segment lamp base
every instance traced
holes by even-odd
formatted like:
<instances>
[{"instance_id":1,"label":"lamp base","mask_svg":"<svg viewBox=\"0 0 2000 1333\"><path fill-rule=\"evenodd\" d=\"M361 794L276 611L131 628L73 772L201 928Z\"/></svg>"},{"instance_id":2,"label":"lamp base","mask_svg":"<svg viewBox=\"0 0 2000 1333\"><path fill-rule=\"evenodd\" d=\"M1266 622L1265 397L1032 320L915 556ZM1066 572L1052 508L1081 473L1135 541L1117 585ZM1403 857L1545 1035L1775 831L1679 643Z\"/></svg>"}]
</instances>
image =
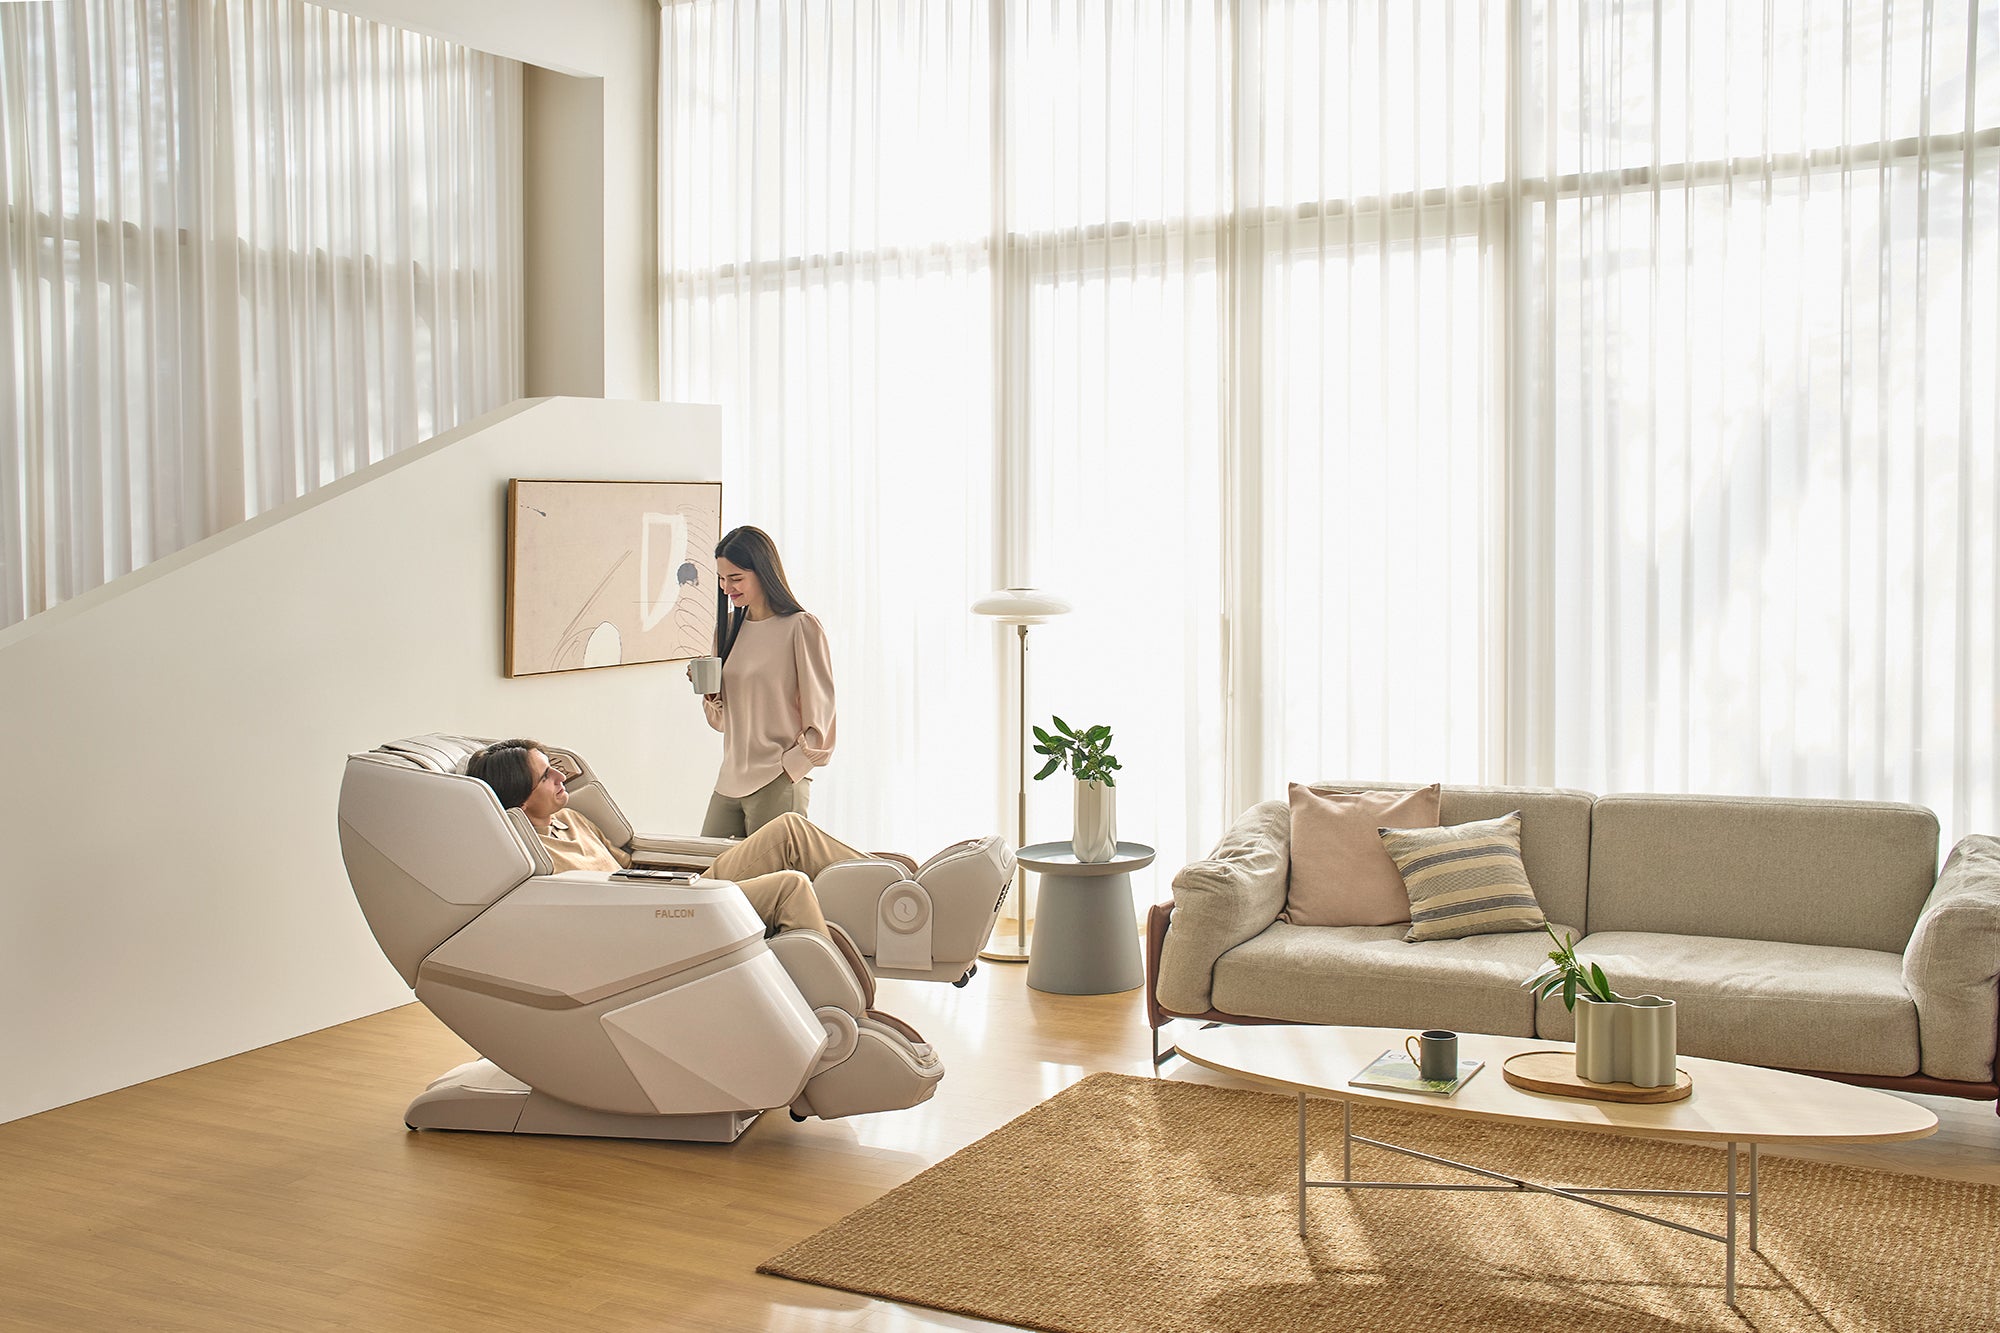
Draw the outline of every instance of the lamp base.
<instances>
[{"instance_id":1,"label":"lamp base","mask_svg":"<svg viewBox=\"0 0 2000 1333\"><path fill-rule=\"evenodd\" d=\"M980 950L979 957L984 960L1007 963L1027 963L1030 959L1030 951L1032 944L1032 929L1024 941L1017 939L1014 930L1006 930L1003 938L1001 929L996 929L986 946Z\"/></svg>"}]
</instances>

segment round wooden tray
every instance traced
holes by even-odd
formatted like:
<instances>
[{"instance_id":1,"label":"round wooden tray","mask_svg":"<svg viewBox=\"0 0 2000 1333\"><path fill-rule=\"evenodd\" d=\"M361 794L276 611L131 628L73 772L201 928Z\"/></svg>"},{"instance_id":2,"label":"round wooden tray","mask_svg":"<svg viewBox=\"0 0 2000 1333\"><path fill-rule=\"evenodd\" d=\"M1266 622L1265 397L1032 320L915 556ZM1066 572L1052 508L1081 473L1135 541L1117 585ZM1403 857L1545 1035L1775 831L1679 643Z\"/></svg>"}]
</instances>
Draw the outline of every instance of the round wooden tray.
<instances>
[{"instance_id":1,"label":"round wooden tray","mask_svg":"<svg viewBox=\"0 0 2000 1333\"><path fill-rule=\"evenodd\" d=\"M1692 1094L1692 1078L1686 1071L1677 1069L1677 1080L1672 1086L1641 1087L1628 1083L1593 1083L1580 1078L1575 1071L1575 1057L1572 1051L1550 1051L1520 1052L1503 1063L1502 1074L1509 1084L1531 1091L1576 1098L1623 1103L1663 1103L1685 1099Z\"/></svg>"}]
</instances>

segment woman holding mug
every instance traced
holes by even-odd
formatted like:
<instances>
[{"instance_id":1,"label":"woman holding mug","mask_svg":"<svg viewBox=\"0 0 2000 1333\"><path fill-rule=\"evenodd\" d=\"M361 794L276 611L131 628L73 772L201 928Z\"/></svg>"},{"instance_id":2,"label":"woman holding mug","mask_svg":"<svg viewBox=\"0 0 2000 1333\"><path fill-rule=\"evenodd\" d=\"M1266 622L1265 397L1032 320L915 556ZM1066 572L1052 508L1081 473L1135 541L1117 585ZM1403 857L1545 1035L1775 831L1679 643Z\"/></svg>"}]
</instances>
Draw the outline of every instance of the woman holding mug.
<instances>
[{"instance_id":1,"label":"woman holding mug","mask_svg":"<svg viewBox=\"0 0 2000 1333\"><path fill-rule=\"evenodd\" d=\"M820 622L801 608L788 586L774 542L755 527L737 527L726 534L716 548L718 595L715 653L722 659L721 691L702 696L707 720L724 738L724 757L701 833L708 837L743 837L787 812L806 813L811 770L828 762L835 742L835 706L829 646Z\"/></svg>"}]
</instances>

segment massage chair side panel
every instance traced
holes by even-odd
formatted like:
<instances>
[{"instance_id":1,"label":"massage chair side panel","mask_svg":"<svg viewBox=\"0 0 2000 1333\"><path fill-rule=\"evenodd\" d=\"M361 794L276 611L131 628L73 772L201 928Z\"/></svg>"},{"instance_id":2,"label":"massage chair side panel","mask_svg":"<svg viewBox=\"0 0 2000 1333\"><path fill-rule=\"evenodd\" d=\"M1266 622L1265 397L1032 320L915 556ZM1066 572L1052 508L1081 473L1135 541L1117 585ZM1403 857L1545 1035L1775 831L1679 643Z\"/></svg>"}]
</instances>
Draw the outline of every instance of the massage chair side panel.
<instances>
[{"instance_id":1,"label":"massage chair side panel","mask_svg":"<svg viewBox=\"0 0 2000 1333\"><path fill-rule=\"evenodd\" d=\"M763 925L742 895L729 887L691 888L612 881L600 873L576 872L529 880L433 952L420 968L416 994L439 1018L504 1070L546 1094L592 1109L630 1115L684 1115L766 1108L791 1101L817 1066L828 1039L821 1023L763 940Z\"/></svg>"},{"instance_id":2,"label":"massage chair side panel","mask_svg":"<svg viewBox=\"0 0 2000 1333\"><path fill-rule=\"evenodd\" d=\"M374 754L349 757L340 791L338 825L343 859L363 915L393 967L414 988L420 963L432 950L537 871L539 857L525 844L484 783L470 777L426 771L393 756Z\"/></svg>"},{"instance_id":3,"label":"massage chair side panel","mask_svg":"<svg viewBox=\"0 0 2000 1333\"><path fill-rule=\"evenodd\" d=\"M912 880L898 864L875 861L850 861L827 867L813 883L823 911L852 935L878 975L901 979L961 981L970 971L993 926L1014 873L1015 857L1003 838L990 836L949 846L924 864Z\"/></svg>"}]
</instances>

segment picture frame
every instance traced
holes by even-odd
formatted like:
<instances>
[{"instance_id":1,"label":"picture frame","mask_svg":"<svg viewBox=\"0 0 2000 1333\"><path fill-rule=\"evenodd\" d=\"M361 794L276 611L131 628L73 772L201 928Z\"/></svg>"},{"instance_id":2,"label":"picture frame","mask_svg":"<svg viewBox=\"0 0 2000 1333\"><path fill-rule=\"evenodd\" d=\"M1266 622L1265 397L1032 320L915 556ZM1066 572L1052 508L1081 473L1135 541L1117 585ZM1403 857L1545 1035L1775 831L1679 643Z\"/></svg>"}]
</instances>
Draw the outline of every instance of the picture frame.
<instances>
[{"instance_id":1,"label":"picture frame","mask_svg":"<svg viewBox=\"0 0 2000 1333\"><path fill-rule=\"evenodd\" d=\"M510 678L625 665L687 660L711 653L717 589L714 550L720 537L721 484L717 482L653 481L593 481L516 478L508 482L503 672Z\"/></svg>"}]
</instances>

